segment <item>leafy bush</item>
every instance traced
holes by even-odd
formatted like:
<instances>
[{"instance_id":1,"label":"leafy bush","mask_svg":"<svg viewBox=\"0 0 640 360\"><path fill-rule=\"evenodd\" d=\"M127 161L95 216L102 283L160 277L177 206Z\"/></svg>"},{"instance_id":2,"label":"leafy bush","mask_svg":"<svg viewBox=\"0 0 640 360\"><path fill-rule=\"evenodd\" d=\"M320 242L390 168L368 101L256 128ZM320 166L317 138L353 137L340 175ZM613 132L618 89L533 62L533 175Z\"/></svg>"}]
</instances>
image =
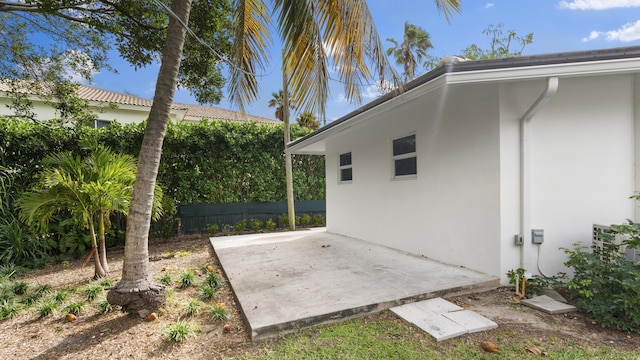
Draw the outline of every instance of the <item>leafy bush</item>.
<instances>
[{"instance_id":1,"label":"leafy bush","mask_svg":"<svg viewBox=\"0 0 640 360\"><path fill-rule=\"evenodd\" d=\"M84 289L84 293L88 301L92 301L97 298L97 297L103 293L103 289L102 285L98 284L93 284Z\"/></svg>"},{"instance_id":2,"label":"leafy bush","mask_svg":"<svg viewBox=\"0 0 640 360\"><path fill-rule=\"evenodd\" d=\"M275 229L276 228L276 224L270 217L265 223L265 228L269 231L271 231Z\"/></svg>"},{"instance_id":3,"label":"leafy bush","mask_svg":"<svg viewBox=\"0 0 640 360\"><path fill-rule=\"evenodd\" d=\"M263 223L261 220L257 219L251 219L249 224L252 231L257 231L261 229L263 225Z\"/></svg>"},{"instance_id":4,"label":"leafy bush","mask_svg":"<svg viewBox=\"0 0 640 360\"><path fill-rule=\"evenodd\" d=\"M287 214L283 214L278 217L278 223L279 227L284 228L288 228L289 226L289 218Z\"/></svg>"},{"instance_id":5,"label":"leafy bush","mask_svg":"<svg viewBox=\"0 0 640 360\"><path fill-rule=\"evenodd\" d=\"M238 221L234 226L234 230L237 232L241 232L246 230L246 225L247 227L246 220L240 220L242 221Z\"/></svg>"},{"instance_id":6,"label":"leafy bush","mask_svg":"<svg viewBox=\"0 0 640 360\"><path fill-rule=\"evenodd\" d=\"M59 304L55 301L54 300L50 300L43 303L42 303L38 306L36 311L39 317L44 317L49 316L54 314Z\"/></svg>"},{"instance_id":7,"label":"leafy bush","mask_svg":"<svg viewBox=\"0 0 640 360\"><path fill-rule=\"evenodd\" d=\"M312 222L313 226L321 226L325 225L325 220L324 216L320 214L317 214L313 216L313 218Z\"/></svg>"},{"instance_id":8,"label":"leafy bush","mask_svg":"<svg viewBox=\"0 0 640 360\"><path fill-rule=\"evenodd\" d=\"M75 315L79 315L84 309L86 306L87 302L83 300L78 300L80 301L73 302L68 304L64 309L67 313Z\"/></svg>"},{"instance_id":9,"label":"leafy bush","mask_svg":"<svg viewBox=\"0 0 640 360\"><path fill-rule=\"evenodd\" d=\"M595 248L591 252L586 247L576 244L573 249L563 249L570 259L564 264L574 270L574 277L566 284L571 296L581 308L590 313L599 324L604 327L610 327L625 331L640 331L640 277L640 264L626 258L616 245L611 245L602 249Z\"/></svg>"},{"instance_id":10,"label":"leafy bush","mask_svg":"<svg viewBox=\"0 0 640 360\"><path fill-rule=\"evenodd\" d=\"M169 272L165 272L159 279L159 281L162 285L166 286L170 286L171 285L173 280L172 279L171 275Z\"/></svg>"},{"instance_id":11,"label":"leafy bush","mask_svg":"<svg viewBox=\"0 0 640 360\"><path fill-rule=\"evenodd\" d=\"M219 232L219 228L217 224L212 224L207 227L208 234L213 235L214 235Z\"/></svg>"},{"instance_id":12,"label":"leafy bush","mask_svg":"<svg viewBox=\"0 0 640 360\"><path fill-rule=\"evenodd\" d=\"M300 224L303 226L307 226L311 225L312 221L312 219L310 215L309 214L305 214L301 217Z\"/></svg>"}]
</instances>

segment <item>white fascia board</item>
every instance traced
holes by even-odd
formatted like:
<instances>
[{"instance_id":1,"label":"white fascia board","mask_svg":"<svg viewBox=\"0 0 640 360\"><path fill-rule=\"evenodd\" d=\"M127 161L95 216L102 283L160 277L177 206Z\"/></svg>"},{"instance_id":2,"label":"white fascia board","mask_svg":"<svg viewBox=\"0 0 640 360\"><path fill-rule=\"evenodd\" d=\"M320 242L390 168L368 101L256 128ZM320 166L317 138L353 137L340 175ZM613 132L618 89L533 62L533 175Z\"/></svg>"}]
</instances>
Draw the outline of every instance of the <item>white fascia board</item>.
<instances>
[{"instance_id":1,"label":"white fascia board","mask_svg":"<svg viewBox=\"0 0 640 360\"><path fill-rule=\"evenodd\" d=\"M624 59L605 60L589 62L550 64L523 67L505 68L448 73L445 74L447 84L457 84L472 83L492 81L511 81L544 78L552 76L559 77L570 77L585 76L604 75L620 73L636 73L640 72L640 59L636 58Z\"/></svg>"},{"instance_id":2,"label":"white fascia board","mask_svg":"<svg viewBox=\"0 0 640 360\"><path fill-rule=\"evenodd\" d=\"M569 77L603 75L622 73L640 73L640 59L636 58L619 59L584 62L559 63L517 67L485 69L454 72L448 72L417 87L390 99L374 107L356 115L320 133L287 148L286 152L297 154L324 154L326 150L325 142L329 137L354 127L360 126L372 118L383 113L388 110L445 86L450 85L489 82L496 82L526 80L545 78L552 76L557 77Z\"/></svg>"},{"instance_id":3,"label":"white fascia board","mask_svg":"<svg viewBox=\"0 0 640 360\"><path fill-rule=\"evenodd\" d=\"M383 120L383 116L377 116L387 111L446 85L446 79L441 76L408 91L400 94L374 107L356 115L320 133L289 147L284 151L295 154L303 154L322 155L326 152L325 142L329 137L353 128L357 128L375 120L375 116L379 120Z\"/></svg>"}]
</instances>

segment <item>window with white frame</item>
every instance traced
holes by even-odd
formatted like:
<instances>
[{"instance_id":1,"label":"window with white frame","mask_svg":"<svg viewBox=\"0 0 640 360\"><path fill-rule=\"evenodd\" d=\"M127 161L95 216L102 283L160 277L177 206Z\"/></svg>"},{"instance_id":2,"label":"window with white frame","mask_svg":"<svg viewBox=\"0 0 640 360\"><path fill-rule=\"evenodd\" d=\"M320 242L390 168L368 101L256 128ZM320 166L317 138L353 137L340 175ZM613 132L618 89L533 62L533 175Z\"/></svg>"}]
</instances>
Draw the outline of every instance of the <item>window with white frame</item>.
<instances>
[{"instance_id":1,"label":"window with white frame","mask_svg":"<svg viewBox=\"0 0 640 360\"><path fill-rule=\"evenodd\" d=\"M351 183L353 178L352 169L352 156L351 151L347 153L343 153L339 155L339 165L340 183Z\"/></svg>"},{"instance_id":2,"label":"window with white frame","mask_svg":"<svg viewBox=\"0 0 640 360\"><path fill-rule=\"evenodd\" d=\"M100 120L96 119L95 121L94 119L94 125L93 127L97 129L98 128L107 127L109 126L111 122L106 120Z\"/></svg>"},{"instance_id":3,"label":"window with white frame","mask_svg":"<svg viewBox=\"0 0 640 360\"><path fill-rule=\"evenodd\" d=\"M394 178L416 177L417 173L417 163L416 140L415 134L395 139L392 142L392 155L394 170Z\"/></svg>"}]
</instances>

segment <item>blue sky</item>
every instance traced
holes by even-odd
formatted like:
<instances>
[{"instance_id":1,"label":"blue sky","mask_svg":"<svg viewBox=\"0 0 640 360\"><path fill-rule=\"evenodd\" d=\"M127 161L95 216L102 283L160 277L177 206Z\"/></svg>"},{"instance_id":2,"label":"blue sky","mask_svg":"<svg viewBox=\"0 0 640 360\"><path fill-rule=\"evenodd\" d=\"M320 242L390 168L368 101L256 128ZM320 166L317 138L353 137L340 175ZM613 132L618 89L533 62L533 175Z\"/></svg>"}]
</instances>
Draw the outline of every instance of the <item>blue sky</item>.
<instances>
[{"instance_id":1,"label":"blue sky","mask_svg":"<svg viewBox=\"0 0 640 360\"><path fill-rule=\"evenodd\" d=\"M488 38L481 33L491 24L503 23L505 29L513 29L520 35L534 33L533 43L525 48L523 55L527 55L631 46L640 46L640 0L495 0L491 1L475 0L461 0L462 12L452 17L448 23L443 15L438 13L434 1L428 0L369 0L368 4L385 49L391 45L386 38L402 40L404 23L409 22L425 29L430 35L434 48L429 50L429 54L438 57L458 54L470 44L476 44L482 48L488 47ZM135 71L114 53L112 64L118 69L119 75L104 71L95 75L92 86L113 91L128 93L147 98L152 98L158 69L156 65ZM272 93L282 88L282 77L280 71L280 50L275 33L275 37L271 52L272 58L259 80L261 94L259 99L246 107L247 113L274 118L274 109L267 106ZM331 98L327 105L327 123L344 115L379 96L374 86L366 90L363 104L350 104L344 100L344 91L339 83L331 83ZM195 103L188 91L180 89L176 94L175 102ZM224 98L219 107L238 110Z\"/></svg>"}]
</instances>

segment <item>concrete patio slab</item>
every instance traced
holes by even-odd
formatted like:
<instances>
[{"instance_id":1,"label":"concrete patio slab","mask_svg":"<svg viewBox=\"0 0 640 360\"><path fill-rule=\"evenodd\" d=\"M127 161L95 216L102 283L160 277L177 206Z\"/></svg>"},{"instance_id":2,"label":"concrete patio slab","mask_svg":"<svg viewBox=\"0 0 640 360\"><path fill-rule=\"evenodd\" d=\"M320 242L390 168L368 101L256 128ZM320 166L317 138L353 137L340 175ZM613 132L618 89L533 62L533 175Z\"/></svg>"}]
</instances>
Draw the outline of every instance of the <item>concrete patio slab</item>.
<instances>
[{"instance_id":1,"label":"concrete patio slab","mask_svg":"<svg viewBox=\"0 0 640 360\"><path fill-rule=\"evenodd\" d=\"M386 308L425 299L487 290L499 286L499 278L459 267L448 265L422 257L409 254L364 241L328 233L322 229L259 235L211 238L211 242L241 308L253 340L265 339L286 332L320 323L331 322L378 312Z\"/></svg>"},{"instance_id":2,"label":"concrete patio slab","mask_svg":"<svg viewBox=\"0 0 640 360\"><path fill-rule=\"evenodd\" d=\"M560 314L569 312L576 311L576 307L556 300L550 297L545 295L541 295L530 299L522 300L521 303L532 308L542 311L549 314Z\"/></svg>"}]
</instances>

